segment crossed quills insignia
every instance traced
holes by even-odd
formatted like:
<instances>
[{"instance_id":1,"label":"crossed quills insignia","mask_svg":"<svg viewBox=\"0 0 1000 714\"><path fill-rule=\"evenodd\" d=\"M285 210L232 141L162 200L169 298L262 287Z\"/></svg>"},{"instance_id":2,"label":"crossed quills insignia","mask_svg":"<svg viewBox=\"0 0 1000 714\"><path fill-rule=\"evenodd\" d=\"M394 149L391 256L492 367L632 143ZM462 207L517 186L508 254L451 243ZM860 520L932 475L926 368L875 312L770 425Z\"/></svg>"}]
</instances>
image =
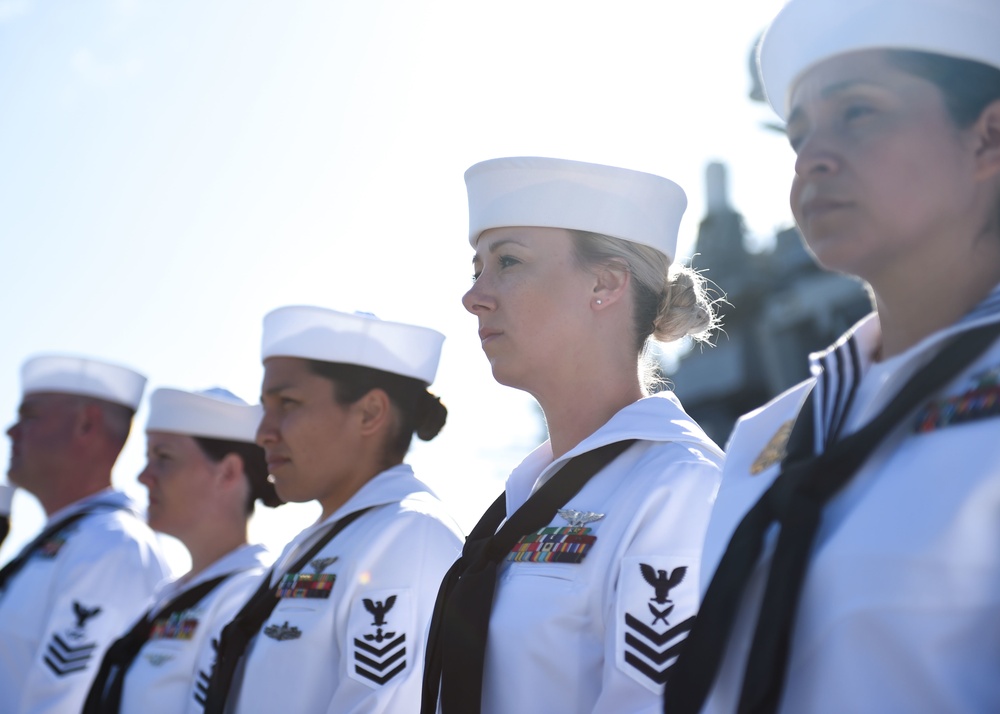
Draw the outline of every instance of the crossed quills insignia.
<instances>
[{"instance_id":1,"label":"crossed quills insignia","mask_svg":"<svg viewBox=\"0 0 1000 714\"><path fill-rule=\"evenodd\" d=\"M383 686L405 671L407 664L407 636L411 623L410 593L404 591L380 591L367 593L356 602L352 608L350 625L351 639L352 665L348 667L351 677L373 687Z\"/></svg>"},{"instance_id":2,"label":"crossed quills insignia","mask_svg":"<svg viewBox=\"0 0 1000 714\"><path fill-rule=\"evenodd\" d=\"M103 609L99 606L89 607L78 601L73 601L72 610L75 622L72 627L54 633L46 648L43 661L56 676L63 677L86 670L97 648L97 643L88 638L86 628L88 621L100 615Z\"/></svg>"},{"instance_id":3,"label":"crossed quills insignia","mask_svg":"<svg viewBox=\"0 0 1000 714\"><path fill-rule=\"evenodd\" d=\"M696 599L696 573L692 573L686 560L659 558L628 558L623 565L620 599L620 616L617 649L619 667L633 678L654 692L660 691L694 622Z\"/></svg>"}]
</instances>

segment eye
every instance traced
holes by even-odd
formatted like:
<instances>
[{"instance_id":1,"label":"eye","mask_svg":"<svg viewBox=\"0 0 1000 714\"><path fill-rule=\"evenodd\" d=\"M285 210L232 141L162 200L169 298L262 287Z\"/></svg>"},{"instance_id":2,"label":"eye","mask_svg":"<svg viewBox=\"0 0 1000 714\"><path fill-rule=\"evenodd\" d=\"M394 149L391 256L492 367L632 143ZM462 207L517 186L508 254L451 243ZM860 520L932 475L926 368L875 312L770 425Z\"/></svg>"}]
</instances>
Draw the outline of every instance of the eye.
<instances>
[{"instance_id":1,"label":"eye","mask_svg":"<svg viewBox=\"0 0 1000 714\"><path fill-rule=\"evenodd\" d=\"M845 122L850 122L868 115L874 112L872 107L866 104L860 104L856 103L846 107L843 112L843 118Z\"/></svg>"},{"instance_id":2,"label":"eye","mask_svg":"<svg viewBox=\"0 0 1000 714\"><path fill-rule=\"evenodd\" d=\"M498 263L501 269L508 268L520 263L521 261L511 256L507 255L502 255L498 257Z\"/></svg>"}]
</instances>

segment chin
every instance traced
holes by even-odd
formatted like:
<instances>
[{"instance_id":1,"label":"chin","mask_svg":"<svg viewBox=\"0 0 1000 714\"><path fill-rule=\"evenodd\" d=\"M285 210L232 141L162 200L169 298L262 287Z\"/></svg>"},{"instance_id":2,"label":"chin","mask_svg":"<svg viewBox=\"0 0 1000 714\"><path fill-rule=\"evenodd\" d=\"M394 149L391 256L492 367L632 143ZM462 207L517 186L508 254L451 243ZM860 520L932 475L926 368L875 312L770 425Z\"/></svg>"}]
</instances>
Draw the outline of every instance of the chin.
<instances>
[{"instance_id":1,"label":"chin","mask_svg":"<svg viewBox=\"0 0 1000 714\"><path fill-rule=\"evenodd\" d=\"M281 500L287 503L305 503L314 500L314 496L310 494L302 494L297 492L294 487L283 481L275 477L273 483L276 493Z\"/></svg>"},{"instance_id":2,"label":"chin","mask_svg":"<svg viewBox=\"0 0 1000 714\"><path fill-rule=\"evenodd\" d=\"M494 359L490 361L492 374L496 382L504 386L522 390L526 390L525 382L522 374L522 370L514 371L510 369L510 365L505 365L499 360Z\"/></svg>"}]
</instances>

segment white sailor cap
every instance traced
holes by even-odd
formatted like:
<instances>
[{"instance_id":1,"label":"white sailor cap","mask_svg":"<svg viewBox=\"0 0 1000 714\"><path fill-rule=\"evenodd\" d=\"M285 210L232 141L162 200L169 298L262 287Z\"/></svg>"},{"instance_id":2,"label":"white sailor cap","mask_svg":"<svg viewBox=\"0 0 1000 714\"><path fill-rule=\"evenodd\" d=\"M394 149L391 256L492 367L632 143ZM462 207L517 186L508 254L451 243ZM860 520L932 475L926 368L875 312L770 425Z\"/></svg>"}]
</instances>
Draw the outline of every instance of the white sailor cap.
<instances>
[{"instance_id":1,"label":"white sailor cap","mask_svg":"<svg viewBox=\"0 0 1000 714\"><path fill-rule=\"evenodd\" d=\"M196 392L191 392L169 388L159 388L151 394L149 402L149 414L146 426L146 431L157 431L251 443L255 442L256 431L262 417L262 408L258 405L250 405L226 390L218 388Z\"/></svg>"},{"instance_id":2,"label":"white sailor cap","mask_svg":"<svg viewBox=\"0 0 1000 714\"><path fill-rule=\"evenodd\" d=\"M843 53L869 49L895 49L921 51L970 60L1000 67L1000 0L790 0L774 19L761 40L758 55L761 79L769 102L780 117L786 118L788 98L792 85L803 72L821 61Z\"/></svg>"},{"instance_id":3,"label":"white sailor cap","mask_svg":"<svg viewBox=\"0 0 1000 714\"><path fill-rule=\"evenodd\" d=\"M27 395L35 393L59 393L92 397L126 406L135 411L141 400L146 381L144 376L127 367L89 358L64 355L40 355L29 359L23 365L21 371L22 394Z\"/></svg>"},{"instance_id":4,"label":"white sailor cap","mask_svg":"<svg viewBox=\"0 0 1000 714\"><path fill-rule=\"evenodd\" d=\"M656 175L627 169L568 160L536 157L513 157L493 159L475 164L465 172L469 205L469 239L474 248L481 233L492 228L521 226L559 228L597 233L653 247L673 259L676 248L679 225L687 203L685 192L676 183Z\"/></svg>"},{"instance_id":5,"label":"white sailor cap","mask_svg":"<svg viewBox=\"0 0 1000 714\"><path fill-rule=\"evenodd\" d=\"M427 384L433 382L440 358L444 335L432 329L403 323L384 321L368 313L347 313L313 306L290 306L276 309L265 316L262 343L262 360L280 356L358 365L417 379Z\"/></svg>"}]
</instances>

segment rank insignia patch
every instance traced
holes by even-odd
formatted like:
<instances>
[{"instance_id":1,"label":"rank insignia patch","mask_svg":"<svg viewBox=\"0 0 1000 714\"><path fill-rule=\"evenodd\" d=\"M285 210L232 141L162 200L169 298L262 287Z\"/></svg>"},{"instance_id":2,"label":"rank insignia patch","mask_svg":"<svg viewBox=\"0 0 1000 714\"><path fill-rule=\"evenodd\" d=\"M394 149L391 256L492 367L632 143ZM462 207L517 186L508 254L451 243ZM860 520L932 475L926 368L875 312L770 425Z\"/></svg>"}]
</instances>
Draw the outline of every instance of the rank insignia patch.
<instances>
[{"instance_id":1,"label":"rank insignia patch","mask_svg":"<svg viewBox=\"0 0 1000 714\"><path fill-rule=\"evenodd\" d=\"M300 629L294 626L290 626L287 620L283 624L279 625L272 624L265 627L263 631L266 636L277 641L285 641L297 639L301 637L302 633Z\"/></svg>"},{"instance_id":2,"label":"rank insignia patch","mask_svg":"<svg viewBox=\"0 0 1000 714\"><path fill-rule=\"evenodd\" d=\"M693 553L690 557L676 558L653 557L640 559L634 558L623 561L618 606L620 620L615 624L619 631L616 637L616 656L618 667L655 693L660 691L694 622L697 603L697 573L691 573L692 566L676 564L680 562L697 562Z\"/></svg>"},{"instance_id":3,"label":"rank insignia patch","mask_svg":"<svg viewBox=\"0 0 1000 714\"><path fill-rule=\"evenodd\" d=\"M148 653L143 656L150 664L156 667L160 666L173 659L173 655L162 653Z\"/></svg>"},{"instance_id":4,"label":"rank insignia patch","mask_svg":"<svg viewBox=\"0 0 1000 714\"><path fill-rule=\"evenodd\" d=\"M914 429L915 433L927 433L951 426L997 416L1000 416L1000 366L972 376L970 388L961 394L933 401L920 411L916 420Z\"/></svg>"},{"instance_id":5,"label":"rank insignia patch","mask_svg":"<svg viewBox=\"0 0 1000 714\"><path fill-rule=\"evenodd\" d=\"M779 462L785 457L787 444L791 434L794 420L788 420L780 426L778 430L772 437L763 450L757 457L750 468L750 475L758 475L771 466Z\"/></svg>"},{"instance_id":6,"label":"rank insignia patch","mask_svg":"<svg viewBox=\"0 0 1000 714\"><path fill-rule=\"evenodd\" d=\"M102 612L102 607L89 608L77 601L73 601L73 612L76 624L61 634L55 633L47 646L43 661L57 676L64 676L85 670L93 656L97 646L96 642L86 642L86 622Z\"/></svg>"},{"instance_id":7,"label":"rank insignia patch","mask_svg":"<svg viewBox=\"0 0 1000 714\"><path fill-rule=\"evenodd\" d=\"M372 687L383 686L407 668L406 647L407 632L412 630L412 612L408 591L381 591L366 593L370 596L362 598L352 606L349 628L351 634L354 665L351 677Z\"/></svg>"},{"instance_id":8,"label":"rank insignia patch","mask_svg":"<svg viewBox=\"0 0 1000 714\"><path fill-rule=\"evenodd\" d=\"M283 576L278 586L276 593L277 598L294 598L325 599L329 598L336 579L336 574L289 573Z\"/></svg>"},{"instance_id":9,"label":"rank insignia patch","mask_svg":"<svg viewBox=\"0 0 1000 714\"><path fill-rule=\"evenodd\" d=\"M197 610L188 610L176 613L168 617L155 620L152 625L149 637L150 640L162 639L181 640L191 640L199 623Z\"/></svg>"}]
</instances>

